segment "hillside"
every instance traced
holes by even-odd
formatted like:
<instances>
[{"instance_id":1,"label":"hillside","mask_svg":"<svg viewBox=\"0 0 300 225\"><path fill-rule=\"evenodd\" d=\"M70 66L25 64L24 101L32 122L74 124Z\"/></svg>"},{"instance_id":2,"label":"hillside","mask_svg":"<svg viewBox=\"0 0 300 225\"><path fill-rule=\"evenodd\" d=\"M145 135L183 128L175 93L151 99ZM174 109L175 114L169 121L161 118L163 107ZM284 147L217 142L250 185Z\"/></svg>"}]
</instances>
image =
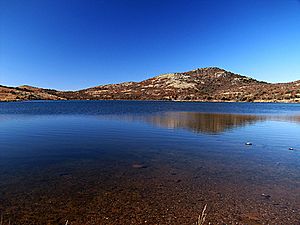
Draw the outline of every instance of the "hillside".
<instances>
[{"instance_id":1,"label":"hillside","mask_svg":"<svg viewBox=\"0 0 300 225\"><path fill-rule=\"evenodd\" d=\"M29 86L11 87L1 86L0 84L0 101L10 101L31 100L61 100L66 99L57 95L58 92L45 89L37 88Z\"/></svg>"},{"instance_id":2,"label":"hillside","mask_svg":"<svg viewBox=\"0 0 300 225\"><path fill-rule=\"evenodd\" d=\"M272 84L260 81L215 67L208 67L180 73L172 73L160 75L140 82L128 82L117 84L104 85L77 91L67 91L63 92L54 90L37 88L28 86L21 86L17 88L6 87L0 86L0 101L27 100L33 100L40 99L49 100L70 99L109 100L115 100L119 99L126 100L167 100L190 101L223 101L272 102L300 102L300 81L285 83Z\"/></svg>"}]
</instances>

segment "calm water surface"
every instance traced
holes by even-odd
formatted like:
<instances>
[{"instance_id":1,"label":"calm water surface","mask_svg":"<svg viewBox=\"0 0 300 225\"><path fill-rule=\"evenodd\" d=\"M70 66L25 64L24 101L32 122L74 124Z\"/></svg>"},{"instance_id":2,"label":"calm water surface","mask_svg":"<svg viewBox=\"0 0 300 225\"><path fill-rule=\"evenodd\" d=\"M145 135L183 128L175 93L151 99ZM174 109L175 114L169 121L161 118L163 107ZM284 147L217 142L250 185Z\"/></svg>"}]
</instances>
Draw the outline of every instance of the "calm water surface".
<instances>
[{"instance_id":1,"label":"calm water surface","mask_svg":"<svg viewBox=\"0 0 300 225\"><path fill-rule=\"evenodd\" d=\"M194 224L207 203L207 223L218 224L300 224L300 104L234 103L201 103L122 101L75 101L39 102L0 103L0 213L6 223L17 224L66 224L116 224ZM244 145L251 141L251 146Z\"/></svg>"}]
</instances>

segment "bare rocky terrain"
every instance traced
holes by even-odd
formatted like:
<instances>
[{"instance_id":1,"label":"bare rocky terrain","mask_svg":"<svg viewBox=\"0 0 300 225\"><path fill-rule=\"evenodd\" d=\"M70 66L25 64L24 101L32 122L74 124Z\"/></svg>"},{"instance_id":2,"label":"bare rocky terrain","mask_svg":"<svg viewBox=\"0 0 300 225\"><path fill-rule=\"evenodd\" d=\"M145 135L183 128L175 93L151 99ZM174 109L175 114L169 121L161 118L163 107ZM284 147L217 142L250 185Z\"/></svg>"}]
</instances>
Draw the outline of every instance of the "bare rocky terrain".
<instances>
[{"instance_id":1,"label":"bare rocky terrain","mask_svg":"<svg viewBox=\"0 0 300 225\"><path fill-rule=\"evenodd\" d=\"M49 89L45 89L28 86L10 87L0 86L0 101L37 100L163 100L186 101L223 101L246 102L300 102L300 80L288 83L276 83L276 84L260 81L215 67L208 67L180 73L174 73L164 74L139 82L129 82L114 84L103 85L77 91L60 91Z\"/></svg>"}]
</instances>

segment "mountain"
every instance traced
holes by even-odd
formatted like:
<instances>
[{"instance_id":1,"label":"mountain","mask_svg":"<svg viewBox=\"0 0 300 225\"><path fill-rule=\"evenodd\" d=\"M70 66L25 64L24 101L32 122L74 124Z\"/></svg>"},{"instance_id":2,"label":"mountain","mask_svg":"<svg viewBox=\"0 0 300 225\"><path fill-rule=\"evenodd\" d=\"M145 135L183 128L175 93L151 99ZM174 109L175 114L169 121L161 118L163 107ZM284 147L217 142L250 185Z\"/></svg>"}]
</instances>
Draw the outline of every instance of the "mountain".
<instances>
[{"instance_id":1,"label":"mountain","mask_svg":"<svg viewBox=\"0 0 300 225\"><path fill-rule=\"evenodd\" d=\"M114 84L103 85L77 91L58 91L50 89L45 89L28 86L22 86L15 88L0 86L0 100L4 101L23 100L35 100L39 99L50 100L103 100L167 100L190 101L218 101L261 102L300 102L300 81L273 84L256 80L248 77L237 74L215 67L208 67L180 73L174 73L164 74L139 82L129 82Z\"/></svg>"}]
</instances>

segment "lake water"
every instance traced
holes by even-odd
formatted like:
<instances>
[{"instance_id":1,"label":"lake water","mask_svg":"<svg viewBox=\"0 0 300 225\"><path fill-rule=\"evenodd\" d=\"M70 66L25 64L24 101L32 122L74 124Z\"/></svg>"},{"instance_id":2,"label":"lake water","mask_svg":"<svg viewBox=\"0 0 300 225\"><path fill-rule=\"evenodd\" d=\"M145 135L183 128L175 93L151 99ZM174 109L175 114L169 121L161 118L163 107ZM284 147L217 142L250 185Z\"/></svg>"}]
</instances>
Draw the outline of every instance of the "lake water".
<instances>
[{"instance_id":1,"label":"lake water","mask_svg":"<svg viewBox=\"0 0 300 225\"><path fill-rule=\"evenodd\" d=\"M36 101L24 102L0 103L0 213L5 223L18 224L67 224L116 224L194 224L206 204L206 224L294 224L300 224L300 104L236 103L205 103L134 101ZM244 145L249 141L253 145Z\"/></svg>"}]
</instances>

